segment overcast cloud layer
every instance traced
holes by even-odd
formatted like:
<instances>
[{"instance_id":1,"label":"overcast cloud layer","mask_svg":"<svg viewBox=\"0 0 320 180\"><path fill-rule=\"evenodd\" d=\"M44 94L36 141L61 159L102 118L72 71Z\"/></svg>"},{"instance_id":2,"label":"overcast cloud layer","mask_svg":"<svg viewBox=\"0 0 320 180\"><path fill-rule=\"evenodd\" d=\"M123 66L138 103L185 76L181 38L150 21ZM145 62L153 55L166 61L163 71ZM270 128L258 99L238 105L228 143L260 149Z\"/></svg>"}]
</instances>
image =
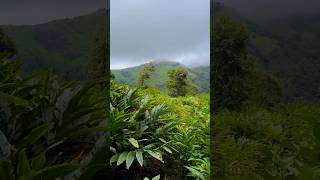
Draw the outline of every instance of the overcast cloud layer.
<instances>
[{"instance_id":1,"label":"overcast cloud layer","mask_svg":"<svg viewBox=\"0 0 320 180\"><path fill-rule=\"evenodd\" d=\"M210 60L209 45L210 40L209 36L210 28L210 0L111 0L110 6L111 8L111 31L110 35L111 41L111 69L119 69L137 65L150 61L161 60L170 60L182 63L186 65L208 65Z\"/></svg>"},{"instance_id":2,"label":"overcast cloud layer","mask_svg":"<svg viewBox=\"0 0 320 180\"><path fill-rule=\"evenodd\" d=\"M222 2L227 5L236 9L243 15L249 18L253 19L262 18L266 19L278 17L286 16L294 14L309 14L320 13L320 0L216 0Z\"/></svg>"},{"instance_id":3,"label":"overcast cloud layer","mask_svg":"<svg viewBox=\"0 0 320 180\"><path fill-rule=\"evenodd\" d=\"M107 8L107 0L0 0L0 25L24 25L37 24L47 22L53 20L69 17L73 17L77 16L91 13L99 9Z\"/></svg>"}]
</instances>

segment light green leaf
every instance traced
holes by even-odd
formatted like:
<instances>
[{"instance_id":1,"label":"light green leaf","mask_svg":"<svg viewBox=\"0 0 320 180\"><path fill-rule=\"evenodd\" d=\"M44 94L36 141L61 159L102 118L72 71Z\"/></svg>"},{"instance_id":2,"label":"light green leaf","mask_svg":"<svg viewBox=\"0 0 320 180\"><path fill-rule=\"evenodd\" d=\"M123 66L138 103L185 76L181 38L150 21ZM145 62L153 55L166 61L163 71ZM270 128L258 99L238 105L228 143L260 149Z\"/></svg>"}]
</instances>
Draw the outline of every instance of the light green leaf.
<instances>
[{"instance_id":1,"label":"light green leaf","mask_svg":"<svg viewBox=\"0 0 320 180\"><path fill-rule=\"evenodd\" d=\"M125 160L126 162L126 159L128 152L124 152L120 154L119 157L117 161L117 166L121 165Z\"/></svg>"},{"instance_id":2,"label":"light green leaf","mask_svg":"<svg viewBox=\"0 0 320 180\"><path fill-rule=\"evenodd\" d=\"M153 177L152 180L160 180L160 175Z\"/></svg>"},{"instance_id":3,"label":"light green leaf","mask_svg":"<svg viewBox=\"0 0 320 180\"><path fill-rule=\"evenodd\" d=\"M171 154L172 154L172 152L169 148L164 146L163 149Z\"/></svg>"},{"instance_id":4,"label":"light green leaf","mask_svg":"<svg viewBox=\"0 0 320 180\"><path fill-rule=\"evenodd\" d=\"M119 157L119 154L115 154L115 155L111 157L110 162L110 164L114 163L115 161L116 163Z\"/></svg>"},{"instance_id":5,"label":"light green leaf","mask_svg":"<svg viewBox=\"0 0 320 180\"><path fill-rule=\"evenodd\" d=\"M153 157L157 159L162 162L164 162L162 156L163 155L159 152L156 152L149 150L146 151Z\"/></svg>"},{"instance_id":6,"label":"light green leaf","mask_svg":"<svg viewBox=\"0 0 320 180\"><path fill-rule=\"evenodd\" d=\"M202 173L195 169L191 167L186 167L190 172L192 177L196 177L202 179L200 180L205 180L205 178Z\"/></svg>"},{"instance_id":7,"label":"light green leaf","mask_svg":"<svg viewBox=\"0 0 320 180\"><path fill-rule=\"evenodd\" d=\"M126 159L126 168L129 169L135 158L135 153L136 152L132 151L128 153Z\"/></svg>"},{"instance_id":8,"label":"light green leaf","mask_svg":"<svg viewBox=\"0 0 320 180\"><path fill-rule=\"evenodd\" d=\"M143 166L143 158L142 151L141 150L137 150L136 153L136 157L141 167Z\"/></svg>"},{"instance_id":9,"label":"light green leaf","mask_svg":"<svg viewBox=\"0 0 320 180\"><path fill-rule=\"evenodd\" d=\"M133 138L130 138L129 141L134 147L139 148L139 146L138 141Z\"/></svg>"}]
</instances>

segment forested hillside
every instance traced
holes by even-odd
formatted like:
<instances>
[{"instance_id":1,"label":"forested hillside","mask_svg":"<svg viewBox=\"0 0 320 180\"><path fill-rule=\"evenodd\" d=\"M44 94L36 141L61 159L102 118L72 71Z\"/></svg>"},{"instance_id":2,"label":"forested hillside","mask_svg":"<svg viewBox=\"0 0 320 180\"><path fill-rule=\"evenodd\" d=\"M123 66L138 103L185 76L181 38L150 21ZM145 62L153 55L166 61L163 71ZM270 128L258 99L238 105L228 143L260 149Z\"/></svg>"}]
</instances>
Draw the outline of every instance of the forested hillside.
<instances>
[{"instance_id":1,"label":"forested hillside","mask_svg":"<svg viewBox=\"0 0 320 180\"><path fill-rule=\"evenodd\" d=\"M251 54L257 58L258 64L265 69L270 71L282 80L284 88L284 95L283 100L287 102L297 100L305 100L314 102L319 98L320 76L319 70L320 66L320 60L319 43L317 43L320 39L319 33L320 31L319 15L298 15L262 21L250 21L242 16L233 9L223 6L223 4L213 4L214 6L213 16L224 15L235 18L236 19L246 25L250 34L250 37L247 45Z\"/></svg>"},{"instance_id":2,"label":"forested hillside","mask_svg":"<svg viewBox=\"0 0 320 180\"><path fill-rule=\"evenodd\" d=\"M108 28L109 20L106 16L106 10L100 10L91 14L69 19L56 20L51 22L37 25L19 26L4 26L2 27L5 33L15 42L18 53L13 59L18 61L20 64L23 72L28 73L44 70L52 68L54 73L62 75L66 79L81 79L84 77L85 67L89 58L91 49L94 43L94 38L96 34L101 32Z\"/></svg>"},{"instance_id":3,"label":"forested hillside","mask_svg":"<svg viewBox=\"0 0 320 180\"><path fill-rule=\"evenodd\" d=\"M155 72L153 72L150 79L146 82L148 85L156 87L162 90L166 90L166 82L168 78L167 74L169 70L171 70L175 69L180 66L184 66L182 64L174 62L166 61L154 62L155 66ZM188 68L190 78L193 83L198 86L200 92L209 92L209 88L210 72L209 66L203 66L205 67L200 67ZM137 87L137 81L139 74L139 72L144 68L145 64L139 66L118 70L112 70L112 72L115 76L115 79L117 83L123 84L127 84L133 87Z\"/></svg>"},{"instance_id":4,"label":"forested hillside","mask_svg":"<svg viewBox=\"0 0 320 180\"><path fill-rule=\"evenodd\" d=\"M273 19L273 22L251 22L236 15L234 10L216 4L217 13L212 15L211 44L211 80L212 98L211 105L212 110L211 143L212 177L216 179L248 179L303 180L307 179L314 180L319 179L319 135L318 131L319 125L319 108L317 96L319 92L318 73L317 69L319 55L315 43L310 41L319 38L315 36L316 23L303 25L306 20L304 16L294 19L290 17L281 19ZM304 103L297 100L304 99Z\"/></svg>"}]
</instances>

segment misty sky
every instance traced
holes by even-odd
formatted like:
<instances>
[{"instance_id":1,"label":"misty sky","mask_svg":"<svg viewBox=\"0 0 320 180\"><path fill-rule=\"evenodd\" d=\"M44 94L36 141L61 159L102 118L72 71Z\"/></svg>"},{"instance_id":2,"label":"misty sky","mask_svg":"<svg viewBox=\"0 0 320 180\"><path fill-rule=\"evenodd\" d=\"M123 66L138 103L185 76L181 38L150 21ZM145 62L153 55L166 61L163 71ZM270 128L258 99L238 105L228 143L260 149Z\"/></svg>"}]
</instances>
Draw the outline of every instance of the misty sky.
<instances>
[{"instance_id":1,"label":"misty sky","mask_svg":"<svg viewBox=\"0 0 320 180\"><path fill-rule=\"evenodd\" d=\"M111 0L110 4L111 12L110 16L111 20L111 30L110 34L111 42L111 69L118 69L138 65L146 62L158 60L168 60L180 62L186 65L208 65L210 60L209 48L210 16L210 0Z\"/></svg>"},{"instance_id":2,"label":"misty sky","mask_svg":"<svg viewBox=\"0 0 320 180\"><path fill-rule=\"evenodd\" d=\"M91 13L99 9L106 8L107 4L107 0L0 0L0 25L24 25L37 24L47 22L53 20L69 17L73 17L77 16Z\"/></svg>"},{"instance_id":3,"label":"misty sky","mask_svg":"<svg viewBox=\"0 0 320 180\"><path fill-rule=\"evenodd\" d=\"M247 17L252 19L259 18L268 18L266 19L272 18L286 16L294 14L311 14L320 12L320 0L217 0L238 10L241 14Z\"/></svg>"}]
</instances>

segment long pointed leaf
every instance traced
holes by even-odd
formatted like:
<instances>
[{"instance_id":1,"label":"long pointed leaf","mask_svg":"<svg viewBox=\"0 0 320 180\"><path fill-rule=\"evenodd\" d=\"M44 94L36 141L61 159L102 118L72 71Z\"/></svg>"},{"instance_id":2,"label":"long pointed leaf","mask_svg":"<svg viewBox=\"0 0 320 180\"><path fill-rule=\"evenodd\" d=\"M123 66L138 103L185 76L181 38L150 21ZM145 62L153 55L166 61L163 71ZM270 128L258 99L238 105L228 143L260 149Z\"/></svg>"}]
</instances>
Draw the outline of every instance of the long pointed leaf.
<instances>
[{"instance_id":1,"label":"long pointed leaf","mask_svg":"<svg viewBox=\"0 0 320 180\"><path fill-rule=\"evenodd\" d=\"M30 134L24 138L18 146L20 150L21 149L27 147L33 144L34 143L45 134L47 133L50 128L51 128L53 124L52 123L48 123L43 125L42 125L32 130Z\"/></svg>"}]
</instances>

